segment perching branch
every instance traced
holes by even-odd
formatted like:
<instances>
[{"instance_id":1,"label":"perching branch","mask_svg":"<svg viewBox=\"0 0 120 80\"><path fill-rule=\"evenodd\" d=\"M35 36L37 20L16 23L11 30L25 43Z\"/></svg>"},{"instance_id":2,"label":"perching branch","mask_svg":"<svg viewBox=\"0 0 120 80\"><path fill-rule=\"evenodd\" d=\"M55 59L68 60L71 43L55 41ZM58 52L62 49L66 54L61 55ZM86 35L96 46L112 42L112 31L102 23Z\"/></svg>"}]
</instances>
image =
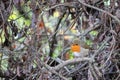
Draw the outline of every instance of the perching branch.
<instances>
[{"instance_id":1,"label":"perching branch","mask_svg":"<svg viewBox=\"0 0 120 80\"><path fill-rule=\"evenodd\" d=\"M91 58L83 57L85 58L77 58L70 60L65 61L62 63L52 68L55 70L59 70L65 66L72 64L78 63L82 61L88 61L92 62L94 60Z\"/></svg>"}]
</instances>

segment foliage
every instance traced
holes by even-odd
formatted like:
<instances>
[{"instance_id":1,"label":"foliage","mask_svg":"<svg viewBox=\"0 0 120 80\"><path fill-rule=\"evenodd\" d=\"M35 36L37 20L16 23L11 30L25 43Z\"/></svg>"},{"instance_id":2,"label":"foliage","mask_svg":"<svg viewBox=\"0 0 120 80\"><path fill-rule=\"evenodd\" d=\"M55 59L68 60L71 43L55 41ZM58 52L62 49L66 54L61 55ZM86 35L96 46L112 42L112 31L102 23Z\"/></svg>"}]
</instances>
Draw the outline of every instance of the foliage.
<instances>
[{"instance_id":1,"label":"foliage","mask_svg":"<svg viewBox=\"0 0 120 80\"><path fill-rule=\"evenodd\" d=\"M22 80L26 79L35 80L59 80L63 79L68 80L66 79L78 80L82 79L89 80L116 80L120 79L119 71L120 69L119 65L120 59L120 31L120 14L119 16L120 8L120 0L0 0L0 77L1 79L5 78L6 80L13 79ZM83 61L79 63L66 65L61 69L56 70L56 66L63 63L67 60L72 60L74 57L70 50L70 46L74 38L78 38L83 41L88 45L90 50L89 53L90 55L86 57L94 58L94 62Z\"/></svg>"}]
</instances>

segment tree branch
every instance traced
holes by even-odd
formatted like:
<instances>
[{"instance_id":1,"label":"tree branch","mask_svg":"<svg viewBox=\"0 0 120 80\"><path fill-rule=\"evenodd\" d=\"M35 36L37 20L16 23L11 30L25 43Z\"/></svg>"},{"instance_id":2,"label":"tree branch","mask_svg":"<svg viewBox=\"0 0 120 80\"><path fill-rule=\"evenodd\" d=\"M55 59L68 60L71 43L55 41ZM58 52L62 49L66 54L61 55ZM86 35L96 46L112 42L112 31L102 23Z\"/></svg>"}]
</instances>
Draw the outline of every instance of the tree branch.
<instances>
[{"instance_id":1,"label":"tree branch","mask_svg":"<svg viewBox=\"0 0 120 80\"><path fill-rule=\"evenodd\" d=\"M71 60L63 61L64 62L52 68L55 70L59 70L65 66L71 64L80 63L78 62L85 61L93 61L93 59L85 57L83 58L76 58Z\"/></svg>"},{"instance_id":2,"label":"tree branch","mask_svg":"<svg viewBox=\"0 0 120 80\"><path fill-rule=\"evenodd\" d=\"M58 76L62 79L64 80L68 80L68 79L60 74L47 64L45 62L39 61L41 60L37 57L39 56L36 56L37 60L49 71L52 73L53 73ZM38 66L40 69L42 68ZM39 63L38 65L40 65Z\"/></svg>"},{"instance_id":3,"label":"tree branch","mask_svg":"<svg viewBox=\"0 0 120 80\"><path fill-rule=\"evenodd\" d=\"M64 17L64 16L66 13L67 12L63 13L63 14L59 20L56 27L54 31L56 32L53 34L51 43L50 47L50 51L49 56L52 57L53 55L53 53L55 49L55 44L57 44L56 35L59 29L59 26L61 22Z\"/></svg>"},{"instance_id":4,"label":"tree branch","mask_svg":"<svg viewBox=\"0 0 120 80\"><path fill-rule=\"evenodd\" d=\"M99 11L104 13L110 16L117 21L120 26L120 21L117 17L106 11L101 9L94 6L92 6L83 2L80 0L78 0L81 4L87 7L89 7Z\"/></svg>"}]
</instances>

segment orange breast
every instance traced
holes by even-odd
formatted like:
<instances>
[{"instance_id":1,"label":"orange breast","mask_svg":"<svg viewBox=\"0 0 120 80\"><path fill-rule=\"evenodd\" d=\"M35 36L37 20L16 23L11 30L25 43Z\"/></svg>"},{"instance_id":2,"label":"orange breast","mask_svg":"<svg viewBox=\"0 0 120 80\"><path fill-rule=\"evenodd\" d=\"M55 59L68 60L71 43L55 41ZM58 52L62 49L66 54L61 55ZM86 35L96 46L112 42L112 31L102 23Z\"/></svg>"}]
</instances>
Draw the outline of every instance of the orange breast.
<instances>
[{"instance_id":1,"label":"orange breast","mask_svg":"<svg viewBox=\"0 0 120 80\"><path fill-rule=\"evenodd\" d=\"M80 45L71 45L71 48L72 52L80 52Z\"/></svg>"}]
</instances>

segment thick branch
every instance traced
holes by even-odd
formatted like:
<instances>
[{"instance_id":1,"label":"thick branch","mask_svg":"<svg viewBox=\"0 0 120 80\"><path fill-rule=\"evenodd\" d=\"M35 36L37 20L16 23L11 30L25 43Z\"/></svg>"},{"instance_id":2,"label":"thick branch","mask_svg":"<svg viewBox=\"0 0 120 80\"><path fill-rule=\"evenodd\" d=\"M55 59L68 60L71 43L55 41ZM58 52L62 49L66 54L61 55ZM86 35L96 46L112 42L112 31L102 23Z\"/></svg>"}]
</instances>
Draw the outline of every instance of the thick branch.
<instances>
[{"instance_id":1,"label":"thick branch","mask_svg":"<svg viewBox=\"0 0 120 80\"><path fill-rule=\"evenodd\" d=\"M71 64L80 63L78 62L85 61L93 61L93 59L85 57L83 58L77 58L70 60L65 61L62 63L52 68L55 70L59 70L65 66Z\"/></svg>"}]
</instances>

